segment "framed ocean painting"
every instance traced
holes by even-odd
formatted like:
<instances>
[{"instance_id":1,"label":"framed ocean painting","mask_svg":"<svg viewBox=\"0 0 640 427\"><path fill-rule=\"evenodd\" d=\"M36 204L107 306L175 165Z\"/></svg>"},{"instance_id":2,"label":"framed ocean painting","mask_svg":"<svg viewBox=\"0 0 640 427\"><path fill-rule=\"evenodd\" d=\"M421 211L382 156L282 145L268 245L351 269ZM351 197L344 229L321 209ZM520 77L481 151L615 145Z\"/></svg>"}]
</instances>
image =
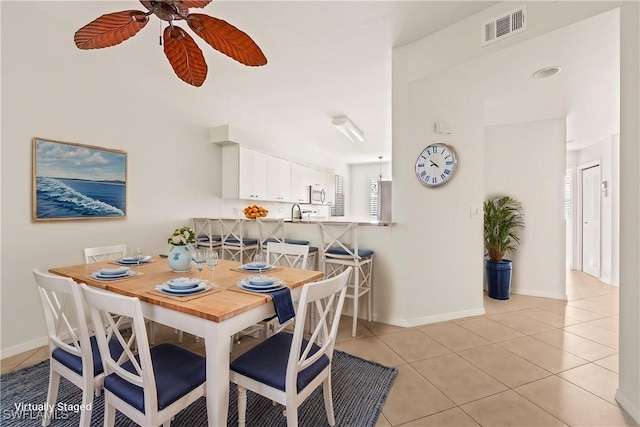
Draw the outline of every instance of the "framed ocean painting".
<instances>
[{"instance_id":1,"label":"framed ocean painting","mask_svg":"<svg viewBox=\"0 0 640 427\"><path fill-rule=\"evenodd\" d=\"M127 152L94 146L49 140L35 137L32 141L32 215L34 221L69 220L103 218L126 218L127 174Z\"/></svg>"}]
</instances>

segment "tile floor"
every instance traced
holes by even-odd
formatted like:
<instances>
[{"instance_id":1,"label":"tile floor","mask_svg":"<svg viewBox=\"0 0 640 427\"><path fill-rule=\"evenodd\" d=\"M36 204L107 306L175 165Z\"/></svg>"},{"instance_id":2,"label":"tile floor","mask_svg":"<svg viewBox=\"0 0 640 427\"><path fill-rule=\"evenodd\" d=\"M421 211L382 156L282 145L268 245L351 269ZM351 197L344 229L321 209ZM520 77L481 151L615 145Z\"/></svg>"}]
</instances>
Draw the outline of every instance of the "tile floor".
<instances>
[{"instance_id":1,"label":"tile floor","mask_svg":"<svg viewBox=\"0 0 640 427\"><path fill-rule=\"evenodd\" d=\"M631 426L637 425L616 403L614 398L618 381L618 288L606 285L581 272L567 272L568 302L513 294L510 300L500 301L485 298L486 315L411 328L404 328L378 323L359 322L357 338L351 338L349 321L341 322L336 349L398 369L399 374L385 404L377 425L382 426ZM1 360L2 373L22 368L47 358L46 347ZM156 342L176 341L175 331L159 326ZM246 337L234 347L233 357L255 343L254 338ZM201 339L199 343L191 336L185 336L184 345L202 353L204 346Z\"/></svg>"}]
</instances>

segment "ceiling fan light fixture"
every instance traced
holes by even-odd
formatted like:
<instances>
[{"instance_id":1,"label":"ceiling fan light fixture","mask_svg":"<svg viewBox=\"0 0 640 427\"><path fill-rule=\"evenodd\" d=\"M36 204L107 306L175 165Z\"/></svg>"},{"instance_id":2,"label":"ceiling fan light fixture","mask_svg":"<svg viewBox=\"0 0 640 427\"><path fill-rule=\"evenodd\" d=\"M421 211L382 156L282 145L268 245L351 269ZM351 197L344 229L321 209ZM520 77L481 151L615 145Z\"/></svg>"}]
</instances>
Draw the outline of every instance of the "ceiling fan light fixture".
<instances>
[{"instance_id":1,"label":"ceiling fan light fixture","mask_svg":"<svg viewBox=\"0 0 640 427\"><path fill-rule=\"evenodd\" d=\"M531 76L535 79L547 78L555 75L559 73L562 69L561 67L557 66L549 66L536 71Z\"/></svg>"},{"instance_id":2,"label":"ceiling fan light fixture","mask_svg":"<svg viewBox=\"0 0 640 427\"><path fill-rule=\"evenodd\" d=\"M341 117L337 117L332 119L332 124L352 142L356 143L359 142L363 142L365 138L363 133L346 115Z\"/></svg>"}]
</instances>

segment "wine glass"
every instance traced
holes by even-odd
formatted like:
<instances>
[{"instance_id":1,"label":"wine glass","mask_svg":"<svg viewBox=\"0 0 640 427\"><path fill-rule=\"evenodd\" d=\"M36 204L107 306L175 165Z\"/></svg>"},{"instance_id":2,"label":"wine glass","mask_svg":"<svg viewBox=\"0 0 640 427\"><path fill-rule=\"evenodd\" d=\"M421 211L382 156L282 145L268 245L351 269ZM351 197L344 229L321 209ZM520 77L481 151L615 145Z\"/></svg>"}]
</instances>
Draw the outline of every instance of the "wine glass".
<instances>
[{"instance_id":1,"label":"wine glass","mask_svg":"<svg viewBox=\"0 0 640 427\"><path fill-rule=\"evenodd\" d=\"M213 286L214 282L214 267L217 265L218 261L218 252L214 250L210 249L206 249L206 265L210 268L211 272L211 283Z\"/></svg>"},{"instance_id":2,"label":"wine glass","mask_svg":"<svg viewBox=\"0 0 640 427\"><path fill-rule=\"evenodd\" d=\"M129 250L128 257L135 260L137 268L136 270L137 274L142 274L140 271L140 260L144 257L142 249L138 246L131 246Z\"/></svg>"},{"instance_id":3,"label":"wine glass","mask_svg":"<svg viewBox=\"0 0 640 427\"><path fill-rule=\"evenodd\" d=\"M204 265L206 261L206 251L201 249L197 249L199 250L195 250L193 255L193 259L196 263L199 274L199 278L201 281L202 277L202 272L204 268Z\"/></svg>"},{"instance_id":4,"label":"wine glass","mask_svg":"<svg viewBox=\"0 0 640 427\"><path fill-rule=\"evenodd\" d=\"M262 276L262 270L267 264L267 257L265 253L263 252L256 252L256 253L253 258L254 266L258 267L260 275Z\"/></svg>"}]
</instances>

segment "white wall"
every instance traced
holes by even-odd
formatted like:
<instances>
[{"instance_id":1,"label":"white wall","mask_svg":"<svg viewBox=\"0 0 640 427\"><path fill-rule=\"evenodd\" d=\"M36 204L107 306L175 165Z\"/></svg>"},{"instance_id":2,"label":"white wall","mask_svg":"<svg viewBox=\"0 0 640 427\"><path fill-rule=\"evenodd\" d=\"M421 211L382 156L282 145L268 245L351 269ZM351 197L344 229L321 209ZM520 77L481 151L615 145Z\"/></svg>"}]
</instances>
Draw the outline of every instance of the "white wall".
<instances>
[{"instance_id":1,"label":"white wall","mask_svg":"<svg viewBox=\"0 0 640 427\"><path fill-rule=\"evenodd\" d=\"M487 127L485 131L485 198L501 195L509 195L520 201L523 207L525 226L521 234L522 244L513 255L507 256L513 260L512 292L522 294L561 299L567 299L565 289L565 255L564 182L566 163L564 146L566 137L566 119L551 120Z\"/></svg>"},{"instance_id":2,"label":"white wall","mask_svg":"<svg viewBox=\"0 0 640 427\"><path fill-rule=\"evenodd\" d=\"M371 217L369 209L370 205L370 180L373 178L378 178L380 174L380 169L382 172L383 180L391 180L391 161L383 161L382 164L378 163L355 164L349 166L349 170L350 186L348 203L350 207L350 219L357 221L369 221L377 219Z\"/></svg>"},{"instance_id":3,"label":"white wall","mask_svg":"<svg viewBox=\"0 0 640 427\"><path fill-rule=\"evenodd\" d=\"M640 161L640 3L629 1L623 3L621 10L621 106L620 129L620 274L619 388L616 394L616 399L626 411L640 424L640 229L640 171L638 167Z\"/></svg>"}]
</instances>

